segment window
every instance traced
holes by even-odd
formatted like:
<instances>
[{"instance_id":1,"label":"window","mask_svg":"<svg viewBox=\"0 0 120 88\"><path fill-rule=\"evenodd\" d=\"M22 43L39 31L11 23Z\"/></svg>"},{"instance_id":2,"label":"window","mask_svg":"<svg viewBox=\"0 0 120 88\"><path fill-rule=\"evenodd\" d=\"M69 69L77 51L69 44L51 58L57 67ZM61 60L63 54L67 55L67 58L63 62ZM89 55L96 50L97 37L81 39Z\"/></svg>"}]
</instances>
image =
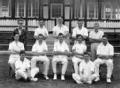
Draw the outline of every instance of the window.
<instances>
[{"instance_id":1,"label":"window","mask_svg":"<svg viewBox=\"0 0 120 88\"><path fill-rule=\"evenodd\" d=\"M32 0L33 11L32 15L34 16L32 17L39 17L39 0Z\"/></svg>"},{"instance_id":2,"label":"window","mask_svg":"<svg viewBox=\"0 0 120 88\"><path fill-rule=\"evenodd\" d=\"M17 12L16 10L16 16L19 17L25 17L26 9L26 5L25 0L17 0L16 8Z\"/></svg>"},{"instance_id":3,"label":"window","mask_svg":"<svg viewBox=\"0 0 120 88\"><path fill-rule=\"evenodd\" d=\"M51 18L56 18L62 16L63 16L63 4L54 3L52 4L51 5Z\"/></svg>"},{"instance_id":4,"label":"window","mask_svg":"<svg viewBox=\"0 0 120 88\"><path fill-rule=\"evenodd\" d=\"M11 11L10 13L11 9L10 11L11 7L11 0L0 0L0 17L7 17L11 16Z\"/></svg>"},{"instance_id":5,"label":"window","mask_svg":"<svg viewBox=\"0 0 120 88\"><path fill-rule=\"evenodd\" d=\"M87 18L90 19L94 19L98 18L98 2L95 0L89 0L87 3Z\"/></svg>"},{"instance_id":6,"label":"window","mask_svg":"<svg viewBox=\"0 0 120 88\"><path fill-rule=\"evenodd\" d=\"M74 0L74 4L75 2L74 7L74 11L73 14L74 12L74 16L75 20L77 18L84 18L84 0Z\"/></svg>"}]
</instances>

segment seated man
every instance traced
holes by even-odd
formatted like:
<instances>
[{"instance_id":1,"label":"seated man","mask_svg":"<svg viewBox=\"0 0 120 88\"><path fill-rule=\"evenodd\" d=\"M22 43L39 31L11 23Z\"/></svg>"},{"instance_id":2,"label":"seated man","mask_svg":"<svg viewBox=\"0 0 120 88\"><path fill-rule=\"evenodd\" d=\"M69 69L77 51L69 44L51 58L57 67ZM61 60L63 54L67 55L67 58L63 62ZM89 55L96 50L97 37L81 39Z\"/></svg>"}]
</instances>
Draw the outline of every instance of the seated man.
<instances>
[{"instance_id":1,"label":"seated man","mask_svg":"<svg viewBox=\"0 0 120 88\"><path fill-rule=\"evenodd\" d=\"M95 72L97 76L97 79L94 81L99 81L100 80L99 77L99 66L102 64L106 64L107 66L107 83L111 83L111 77L113 69L113 59L112 59L114 54L114 50L113 46L109 43L107 38L108 37L104 36L102 38L102 43L99 44L97 50L97 58L94 63L95 63Z\"/></svg>"},{"instance_id":2,"label":"seated man","mask_svg":"<svg viewBox=\"0 0 120 88\"><path fill-rule=\"evenodd\" d=\"M20 54L20 59L18 59L15 63L15 74L16 80L18 80L22 78L27 81L28 78L30 80L31 79L30 70L30 61L26 58L25 57L25 51L21 51Z\"/></svg>"},{"instance_id":3,"label":"seated man","mask_svg":"<svg viewBox=\"0 0 120 88\"><path fill-rule=\"evenodd\" d=\"M54 46L54 52L56 55L55 54L52 60L52 65L54 76L53 80L56 80L57 79L57 75L56 71L57 73L56 68L56 64L59 62L63 63L62 64L62 71L61 80L65 80L65 77L64 76L66 72L68 61L67 57L68 59L67 55L64 54L69 52L69 48L67 44L64 40L63 38L63 34L61 32L58 36L58 41L55 41Z\"/></svg>"},{"instance_id":4,"label":"seated man","mask_svg":"<svg viewBox=\"0 0 120 88\"><path fill-rule=\"evenodd\" d=\"M92 81L96 79L97 76L94 74L94 65L92 61L91 62L90 57L88 53L86 53L83 58L85 59L83 60L82 60L80 65L79 66L79 74L73 73L72 76L75 81L79 84L84 83L92 84Z\"/></svg>"},{"instance_id":5,"label":"seated man","mask_svg":"<svg viewBox=\"0 0 120 88\"><path fill-rule=\"evenodd\" d=\"M45 54L48 50L47 45L43 38L45 37L41 34L39 34L38 38L39 36L39 38L38 42L35 43L32 48L32 52L36 54L37 54L37 56L33 56L33 58L31 60L31 75L32 79L36 80L36 81L39 79L35 78L35 76L39 71L39 69L36 65L37 62L39 61L43 62L44 66L44 72L43 73L46 80L47 80L50 78L46 75L48 75L49 65L50 62L48 58Z\"/></svg>"},{"instance_id":6,"label":"seated man","mask_svg":"<svg viewBox=\"0 0 120 88\"><path fill-rule=\"evenodd\" d=\"M87 47L83 42L82 44L83 38L81 35L77 35L77 42L75 43L74 44L72 48L72 51L74 55L72 58L72 60L74 67L75 73L78 74L78 67L79 63L83 60L82 59L84 52L86 52Z\"/></svg>"},{"instance_id":7,"label":"seated man","mask_svg":"<svg viewBox=\"0 0 120 88\"><path fill-rule=\"evenodd\" d=\"M8 63L14 72L15 72L15 62L20 58L19 54L21 50L24 50L24 44L23 43L19 41L19 34L15 34L14 37L14 41L12 41L9 45L9 49L8 50L14 53L10 54L9 60Z\"/></svg>"}]
</instances>

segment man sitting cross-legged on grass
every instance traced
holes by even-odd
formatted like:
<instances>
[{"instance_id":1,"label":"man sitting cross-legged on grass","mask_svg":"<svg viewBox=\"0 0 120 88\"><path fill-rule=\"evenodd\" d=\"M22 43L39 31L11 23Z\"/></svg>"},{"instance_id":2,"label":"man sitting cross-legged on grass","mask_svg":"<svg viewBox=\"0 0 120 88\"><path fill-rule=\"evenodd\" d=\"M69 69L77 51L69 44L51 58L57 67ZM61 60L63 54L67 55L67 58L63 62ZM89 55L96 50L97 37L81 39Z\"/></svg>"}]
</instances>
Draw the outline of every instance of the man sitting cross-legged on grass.
<instances>
[{"instance_id":1,"label":"man sitting cross-legged on grass","mask_svg":"<svg viewBox=\"0 0 120 88\"><path fill-rule=\"evenodd\" d=\"M15 63L15 76L16 80L18 80L22 78L23 79L26 81L29 79L30 80L31 79L30 70L30 62L25 56L25 51L20 51L20 59L18 59Z\"/></svg>"},{"instance_id":2,"label":"man sitting cross-legged on grass","mask_svg":"<svg viewBox=\"0 0 120 88\"><path fill-rule=\"evenodd\" d=\"M92 61L91 62L90 57L88 53L85 53L83 58L84 58L82 62L81 60L81 64L79 66L79 74L73 73L72 76L76 83L80 84L85 83L92 84L92 81L96 79L97 76L94 74L94 65Z\"/></svg>"}]
</instances>

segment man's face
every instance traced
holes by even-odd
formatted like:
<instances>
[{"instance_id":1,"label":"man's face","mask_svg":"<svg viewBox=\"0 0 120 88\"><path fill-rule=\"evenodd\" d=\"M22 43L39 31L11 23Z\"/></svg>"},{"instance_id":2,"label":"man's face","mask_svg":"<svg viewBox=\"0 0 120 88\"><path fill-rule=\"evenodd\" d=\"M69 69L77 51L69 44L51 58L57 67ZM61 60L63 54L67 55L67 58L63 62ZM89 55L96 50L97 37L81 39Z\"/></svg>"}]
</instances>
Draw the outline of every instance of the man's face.
<instances>
[{"instance_id":1,"label":"man's face","mask_svg":"<svg viewBox=\"0 0 120 88\"><path fill-rule=\"evenodd\" d=\"M15 41L19 41L19 34L15 34L14 39Z\"/></svg>"},{"instance_id":2,"label":"man's face","mask_svg":"<svg viewBox=\"0 0 120 88\"><path fill-rule=\"evenodd\" d=\"M103 37L102 40L103 44L105 44L106 45L108 41L109 40L105 37Z\"/></svg>"},{"instance_id":3,"label":"man's face","mask_svg":"<svg viewBox=\"0 0 120 88\"><path fill-rule=\"evenodd\" d=\"M39 42L40 44L43 40L43 36L38 36L39 40Z\"/></svg>"},{"instance_id":4,"label":"man's face","mask_svg":"<svg viewBox=\"0 0 120 88\"><path fill-rule=\"evenodd\" d=\"M42 27L43 27L44 23L43 21L39 21L39 26Z\"/></svg>"},{"instance_id":5,"label":"man's face","mask_svg":"<svg viewBox=\"0 0 120 88\"><path fill-rule=\"evenodd\" d=\"M82 37L80 35L77 40L78 40L79 43L82 43Z\"/></svg>"},{"instance_id":6,"label":"man's face","mask_svg":"<svg viewBox=\"0 0 120 88\"><path fill-rule=\"evenodd\" d=\"M90 56L88 55L84 55L84 59L87 63L90 59Z\"/></svg>"},{"instance_id":7,"label":"man's face","mask_svg":"<svg viewBox=\"0 0 120 88\"><path fill-rule=\"evenodd\" d=\"M18 26L21 27L23 26L23 20L19 20L18 22Z\"/></svg>"},{"instance_id":8,"label":"man's face","mask_svg":"<svg viewBox=\"0 0 120 88\"><path fill-rule=\"evenodd\" d=\"M61 36L58 36L58 38L60 42L64 42L62 41L64 40L63 35L59 35Z\"/></svg>"},{"instance_id":9,"label":"man's face","mask_svg":"<svg viewBox=\"0 0 120 88\"><path fill-rule=\"evenodd\" d=\"M95 31L97 32L99 28L99 24L95 24L94 27Z\"/></svg>"},{"instance_id":10,"label":"man's face","mask_svg":"<svg viewBox=\"0 0 120 88\"><path fill-rule=\"evenodd\" d=\"M22 57L20 59L23 61L25 57L25 54L21 54L20 56Z\"/></svg>"},{"instance_id":11,"label":"man's face","mask_svg":"<svg viewBox=\"0 0 120 88\"><path fill-rule=\"evenodd\" d=\"M63 24L63 19L61 18L58 19L58 24L61 25Z\"/></svg>"},{"instance_id":12,"label":"man's face","mask_svg":"<svg viewBox=\"0 0 120 88\"><path fill-rule=\"evenodd\" d=\"M83 22L78 21L78 27L81 28L82 28Z\"/></svg>"}]
</instances>

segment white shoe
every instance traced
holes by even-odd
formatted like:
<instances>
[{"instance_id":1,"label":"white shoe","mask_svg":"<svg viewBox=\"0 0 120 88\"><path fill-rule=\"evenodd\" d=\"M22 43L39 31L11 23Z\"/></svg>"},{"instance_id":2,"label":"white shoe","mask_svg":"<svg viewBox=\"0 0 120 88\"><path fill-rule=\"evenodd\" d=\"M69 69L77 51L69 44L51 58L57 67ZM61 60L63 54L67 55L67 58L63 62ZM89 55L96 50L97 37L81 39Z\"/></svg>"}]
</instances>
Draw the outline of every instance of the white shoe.
<instances>
[{"instance_id":1,"label":"white shoe","mask_svg":"<svg viewBox=\"0 0 120 88\"><path fill-rule=\"evenodd\" d=\"M49 80L49 77L48 76L44 76L45 79L48 80Z\"/></svg>"},{"instance_id":2,"label":"white shoe","mask_svg":"<svg viewBox=\"0 0 120 88\"><path fill-rule=\"evenodd\" d=\"M111 79L109 78L107 78L107 83L111 83Z\"/></svg>"},{"instance_id":3,"label":"white shoe","mask_svg":"<svg viewBox=\"0 0 120 88\"><path fill-rule=\"evenodd\" d=\"M90 84L92 84L92 81L88 81L87 83Z\"/></svg>"},{"instance_id":4,"label":"white shoe","mask_svg":"<svg viewBox=\"0 0 120 88\"><path fill-rule=\"evenodd\" d=\"M58 75L54 74L53 80L57 80L57 76Z\"/></svg>"},{"instance_id":5,"label":"white shoe","mask_svg":"<svg viewBox=\"0 0 120 88\"><path fill-rule=\"evenodd\" d=\"M38 81L38 78L31 78L31 81L35 81L34 82Z\"/></svg>"},{"instance_id":6,"label":"white shoe","mask_svg":"<svg viewBox=\"0 0 120 88\"><path fill-rule=\"evenodd\" d=\"M98 77L93 81L97 82L101 79Z\"/></svg>"},{"instance_id":7,"label":"white shoe","mask_svg":"<svg viewBox=\"0 0 120 88\"><path fill-rule=\"evenodd\" d=\"M64 75L61 75L61 80L65 80L65 79Z\"/></svg>"}]
</instances>

